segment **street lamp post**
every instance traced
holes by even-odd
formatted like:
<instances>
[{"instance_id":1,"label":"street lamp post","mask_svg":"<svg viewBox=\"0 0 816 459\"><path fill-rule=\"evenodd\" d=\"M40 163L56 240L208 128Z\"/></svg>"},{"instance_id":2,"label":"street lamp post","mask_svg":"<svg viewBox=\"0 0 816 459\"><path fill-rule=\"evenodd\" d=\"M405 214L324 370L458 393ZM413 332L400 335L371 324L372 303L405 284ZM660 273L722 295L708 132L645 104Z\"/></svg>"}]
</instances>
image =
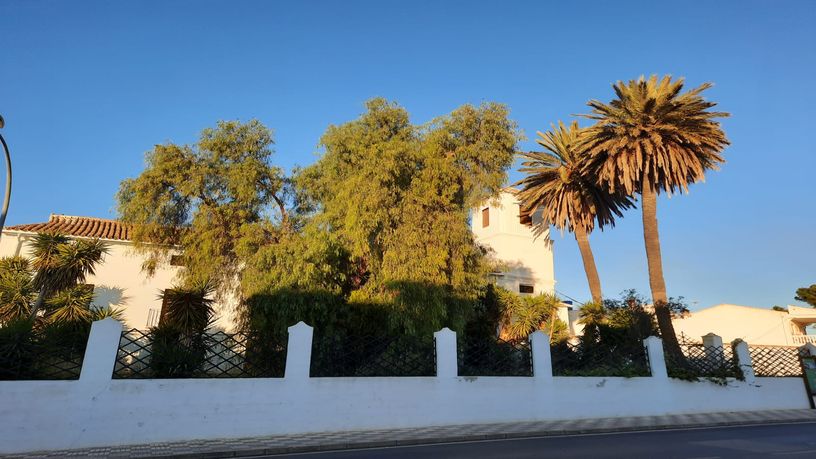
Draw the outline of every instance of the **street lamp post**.
<instances>
[{"instance_id":1,"label":"street lamp post","mask_svg":"<svg viewBox=\"0 0 816 459\"><path fill-rule=\"evenodd\" d=\"M5 194L2 206L2 211L0 214L0 236L2 236L2 231L5 221L9 205L10 199L12 180L12 175L11 162L9 150L5 140L0 133L0 141L1 142L4 150L7 173L6 179ZM0 129L4 128L4 119L0 115Z\"/></svg>"}]
</instances>

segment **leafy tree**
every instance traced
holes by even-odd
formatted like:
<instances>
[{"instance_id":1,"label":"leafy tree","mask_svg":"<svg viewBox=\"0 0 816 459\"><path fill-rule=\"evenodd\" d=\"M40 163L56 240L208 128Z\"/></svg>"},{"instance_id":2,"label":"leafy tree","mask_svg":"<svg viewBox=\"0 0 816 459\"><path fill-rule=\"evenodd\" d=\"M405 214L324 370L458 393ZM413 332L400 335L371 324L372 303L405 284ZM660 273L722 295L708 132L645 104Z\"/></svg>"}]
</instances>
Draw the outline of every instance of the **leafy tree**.
<instances>
[{"instance_id":1,"label":"leafy tree","mask_svg":"<svg viewBox=\"0 0 816 459\"><path fill-rule=\"evenodd\" d=\"M349 302L379 306L393 312L389 317L394 328L414 332L420 327L428 330L447 324L461 328L483 285L487 271L483 249L475 244L468 225L469 209L497 194L506 179L506 170L511 164L519 136L506 108L498 104L466 105L424 126L413 126L405 109L383 99L373 99L366 104L367 111L356 120L329 128L320 141L325 153L317 163L301 171L295 178L305 208L313 209L311 235L304 246L315 247L314 238L324 234L334 248L325 247L311 253L335 254L347 270L340 275L331 274L330 288L341 291L349 289Z\"/></svg>"},{"instance_id":2,"label":"leafy tree","mask_svg":"<svg viewBox=\"0 0 816 459\"><path fill-rule=\"evenodd\" d=\"M796 293L795 300L804 302L816 308L816 284L813 284L808 287L797 288Z\"/></svg>"},{"instance_id":3,"label":"leafy tree","mask_svg":"<svg viewBox=\"0 0 816 459\"><path fill-rule=\"evenodd\" d=\"M594 99L588 103L593 112L585 117L598 121L588 131L582 146L587 158L584 168L587 174L597 177L599 183L613 193L623 192L629 195L640 194L642 209L644 238L647 256L651 291L660 330L669 351L679 356L680 350L666 303L667 299L659 241L656 202L657 194L688 190L688 184L703 180L707 170L716 169L723 160L721 152L729 144L717 118L726 117L728 113L708 111L717 104L705 100L701 93L712 86L707 83L683 93L684 80L652 77L613 84L617 98L606 104Z\"/></svg>"},{"instance_id":4,"label":"leafy tree","mask_svg":"<svg viewBox=\"0 0 816 459\"><path fill-rule=\"evenodd\" d=\"M546 133L539 133L538 144L545 148L545 152L529 152L520 154L525 160L520 171L528 175L515 184L523 186L518 198L522 201L521 207L527 212L533 212L540 208L544 211L539 231L551 223L560 230L566 229L574 234L581 254L586 275L594 302L602 302L601 285L588 237L594 228L596 220L600 229L605 225L614 226L614 217L622 217L622 210L633 206L632 201L621 193L614 194L597 186L593 177L581 170L584 158L577 149L582 131L574 121L568 128L561 122Z\"/></svg>"},{"instance_id":5,"label":"leafy tree","mask_svg":"<svg viewBox=\"0 0 816 459\"><path fill-rule=\"evenodd\" d=\"M263 245L275 242L293 226L286 205L287 181L281 169L271 164L273 139L271 131L255 119L246 123L222 121L214 128L204 129L196 145L179 145L171 143L156 146L147 155L147 166L140 176L122 181L117 197L118 210L122 220L134 224L134 241L136 249L149 256L145 268L150 272L160 264L169 261L169 255L180 249L186 269L182 271L183 281L189 286L211 281L219 298L231 293L239 293L238 284L247 260Z\"/></svg>"}]
</instances>

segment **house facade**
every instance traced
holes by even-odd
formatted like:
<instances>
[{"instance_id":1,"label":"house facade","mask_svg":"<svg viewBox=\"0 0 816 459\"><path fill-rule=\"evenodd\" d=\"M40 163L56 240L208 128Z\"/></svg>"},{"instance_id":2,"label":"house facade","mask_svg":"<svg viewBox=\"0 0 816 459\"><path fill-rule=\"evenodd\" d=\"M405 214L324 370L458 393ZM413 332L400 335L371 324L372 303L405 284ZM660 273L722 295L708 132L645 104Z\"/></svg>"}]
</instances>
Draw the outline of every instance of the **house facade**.
<instances>
[{"instance_id":1,"label":"house facade","mask_svg":"<svg viewBox=\"0 0 816 459\"><path fill-rule=\"evenodd\" d=\"M30 244L37 233L60 233L74 239L100 239L106 243L108 251L94 273L85 281L94 287L92 306L117 308L123 311L126 327L144 329L158 324L162 306L161 293L175 284L181 266L176 264L173 257L156 269L152 276L147 276L142 267L146 258L134 250L132 240L132 227L119 221L106 219L52 214L47 222L12 226L4 228L0 240L0 256L31 256ZM215 326L230 331L232 323L228 308L221 308Z\"/></svg>"},{"instance_id":2,"label":"house facade","mask_svg":"<svg viewBox=\"0 0 816 459\"><path fill-rule=\"evenodd\" d=\"M492 250L492 255L502 266L501 270L491 274L497 284L511 291L522 294L554 293L555 289L553 246L549 231L549 225L544 225L540 230L536 229L542 218L541 210L528 215L522 212L516 195L517 191L511 188L505 188L496 201L489 201L474 209L471 216L471 227L477 242Z\"/></svg>"}]
</instances>

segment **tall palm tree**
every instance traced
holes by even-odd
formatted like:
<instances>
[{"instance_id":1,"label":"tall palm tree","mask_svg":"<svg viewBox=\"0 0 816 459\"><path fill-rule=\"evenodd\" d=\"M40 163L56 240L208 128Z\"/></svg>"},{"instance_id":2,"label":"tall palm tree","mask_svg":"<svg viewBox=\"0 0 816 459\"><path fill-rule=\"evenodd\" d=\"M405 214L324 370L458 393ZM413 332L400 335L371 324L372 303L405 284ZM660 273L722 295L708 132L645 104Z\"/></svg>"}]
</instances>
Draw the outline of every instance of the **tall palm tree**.
<instances>
[{"instance_id":1,"label":"tall palm tree","mask_svg":"<svg viewBox=\"0 0 816 459\"><path fill-rule=\"evenodd\" d=\"M717 104L705 100L700 94L712 86L709 82L681 94L685 81L681 78L673 81L669 75L660 79L655 74L648 79L642 77L625 83L620 81L613 85L617 98L606 104L593 99L587 104L593 109L586 117L597 121L595 125L589 128L580 149L587 154L583 172L596 177L599 183L611 192L623 192L629 195L640 194L644 236L652 297L661 334L672 352L680 352L667 306L667 297L659 241L656 211L656 198L659 193L688 192L688 184L703 180L706 170L716 169L724 161L720 153L729 143L716 117L728 117L729 113L708 111Z\"/></svg>"},{"instance_id":2,"label":"tall palm tree","mask_svg":"<svg viewBox=\"0 0 816 459\"><path fill-rule=\"evenodd\" d=\"M94 274L96 267L108 251L106 244L99 240L80 240L72 241L64 235L40 233L32 240L32 266L36 271L33 282L39 293L31 311L31 316L35 317L47 298L62 290L70 288L84 282L87 276Z\"/></svg>"},{"instance_id":3,"label":"tall palm tree","mask_svg":"<svg viewBox=\"0 0 816 459\"><path fill-rule=\"evenodd\" d=\"M632 201L621 193L611 193L597 186L593 177L583 173L582 168L584 159L576 148L584 132L575 121L568 128L561 122L546 133L540 133L537 141L546 151L522 153L524 160L520 171L527 176L514 185L521 185L522 189L518 196L521 201L521 207L524 212L532 212L539 208L543 209L542 226L552 224L562 231L566 229L574 234L581 254L593 301L602 302L602 290L594 258L589 241L589 234L593 231L596 222L601 229L604 225L614 226L614 216L622 217L622 210L633 206Z\"/></svg>"}]
</instances>

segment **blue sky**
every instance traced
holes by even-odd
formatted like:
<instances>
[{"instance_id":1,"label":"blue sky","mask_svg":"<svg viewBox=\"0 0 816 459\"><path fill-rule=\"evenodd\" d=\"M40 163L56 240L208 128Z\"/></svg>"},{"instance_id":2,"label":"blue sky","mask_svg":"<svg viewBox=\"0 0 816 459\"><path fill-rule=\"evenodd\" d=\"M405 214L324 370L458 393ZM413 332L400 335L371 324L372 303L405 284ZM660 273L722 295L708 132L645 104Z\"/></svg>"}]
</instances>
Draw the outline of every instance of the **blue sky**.
<instances>
[{"instance_id":1,"label":"blue sky","mask_svg":"<svg viewBox=\"0 0 816 459\"><path fill-rule=\"evenodd\" d=\"M694 309L723 302L767 307L792 303L795 288L816 282L814 188L816 149L812 132L816 59L816 1L784 1L592 2L356 1L294 2L226 1L78 2L3 0L0 4L0 111L8 123L3 132L12 149L16 178L7 224L44 221L51 212L112 218L115 192L121 179L140 173L144 153L160 142L193 142L200 130L222 119L258 119L276 131L276 163L288 169L315 161L318 138L328 125L356 118L366 99L382 95L407 107L415 122L424 122L466 103L505 102L528 138L522 148L535 148L535 132L585 110L587 99L612 99L611 82L653 73L685 76L689 85L715 82L707 96L733 115L723 123L732 144L726 151L727 164L685 195L659 199L660 230L669 295L684 295ZM610 295L631 287L649 293L639 210L633 210L613 230L591 235L605 292ZM577 247L571 235L554 235L557 290L582 301L589 296Z\"/></svg>"}]
</instances>

